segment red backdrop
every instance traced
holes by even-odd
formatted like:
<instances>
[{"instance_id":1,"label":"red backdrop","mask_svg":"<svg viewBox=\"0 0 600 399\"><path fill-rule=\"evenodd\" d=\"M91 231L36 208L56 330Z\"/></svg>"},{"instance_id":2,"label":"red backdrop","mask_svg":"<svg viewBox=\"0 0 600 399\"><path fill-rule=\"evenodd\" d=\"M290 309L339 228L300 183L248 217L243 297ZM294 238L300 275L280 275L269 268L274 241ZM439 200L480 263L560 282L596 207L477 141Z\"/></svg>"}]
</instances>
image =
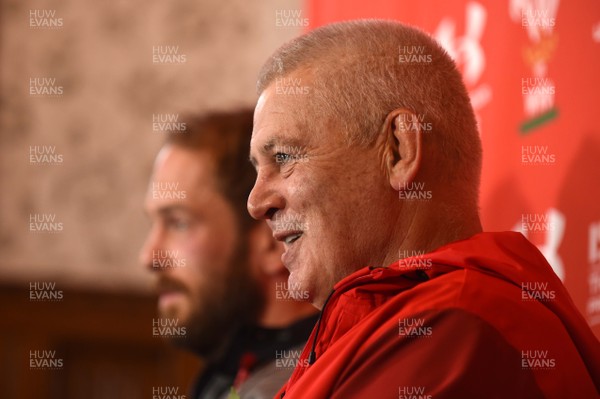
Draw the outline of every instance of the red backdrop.
<instances>
[{"instance_id":1,"label":"red backdrop","mask_svg":"<svg viewBox=\"0 0 600 399\"><path fill-rule=\"evenodd\" d=\"M371 0L367 2L356 0L306 0L310 29L335 21L363 18L395 19L421 28L436 37L457 62L462 73L478 118L484 153L481 199L481 211L485 230L520 230L541 249L570 292L573 299L596 333L600 337L600 119L600 2L593 0L562 1L558 0L517 0L443 1Z\"/></svg>"}]
</instances>

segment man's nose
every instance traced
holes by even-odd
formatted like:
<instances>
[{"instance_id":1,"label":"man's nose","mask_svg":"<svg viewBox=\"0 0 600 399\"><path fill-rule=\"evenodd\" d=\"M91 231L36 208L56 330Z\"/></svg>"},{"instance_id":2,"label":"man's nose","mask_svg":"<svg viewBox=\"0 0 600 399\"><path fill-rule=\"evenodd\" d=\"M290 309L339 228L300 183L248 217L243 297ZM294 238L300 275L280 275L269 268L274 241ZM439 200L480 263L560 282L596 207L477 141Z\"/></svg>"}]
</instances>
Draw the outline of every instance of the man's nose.
<instances>
[{"instance_id":1,"label":"man's nose","mask_svg":"<svg viewBox=\"0 0 600 399\"><path fill-rule=\"evenodd\" d=\"M149 232L147 237L139 253L139 260L141 264L150 271L157 271L161 269L154 267L154 259L157 259L162 249L162 235L158 228L153 227Z\"/></svg>"},{"instance_id":2,"label":"man's nose","mask_svg":"<svg viewBox=\"0 0 600 399\"><path fill-rule=\"evenodd\" d=\"M270 220L277 211L284 208L285 204L285 199L277 188L271 177L265 176L258 174L255 184L248 198L247 207L250 214L253 218L258 220L263 219Z\"/></svg>"}]
</instances>

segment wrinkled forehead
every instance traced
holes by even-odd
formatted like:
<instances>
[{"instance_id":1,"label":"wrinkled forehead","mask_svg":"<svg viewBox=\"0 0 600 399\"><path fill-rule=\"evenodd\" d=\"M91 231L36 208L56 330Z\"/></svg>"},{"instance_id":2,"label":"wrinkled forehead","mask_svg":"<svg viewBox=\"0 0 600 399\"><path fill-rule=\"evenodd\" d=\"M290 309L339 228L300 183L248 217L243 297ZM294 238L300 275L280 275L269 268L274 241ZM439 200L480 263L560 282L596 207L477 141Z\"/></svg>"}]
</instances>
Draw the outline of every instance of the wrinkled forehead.
<instances>
[{"instance_id":1,"label":"wrinkled forehead","mask_svg":"<svg viewBox=\"0 0 600 399\"><path fill-rule=\"evenodd\" d=\"M257 103L254 116L254 124L250 146L251 150L251 154L266 146L272 145L281 140L306 140L310 138L307 135L310 125L307 117L309 113L308 104L309 99L282 93L277 91L277 87L274 82L266 89L262 93Z\"/></svg>"},{"instance_id":2,"label":"wrinkled forehead","mask_svg":"<svg viewBox=\"0 0 600 399\"><path fill-rule=\"evenodd\" d=\"M277 86L277 82L272 82L263 92L258 99L254 115L254 125L259 126L268 123L274 123L297 124L304 121L312 96L308 95L300 96L279 91L280 87Z\"/></svg>"}]
</instances>

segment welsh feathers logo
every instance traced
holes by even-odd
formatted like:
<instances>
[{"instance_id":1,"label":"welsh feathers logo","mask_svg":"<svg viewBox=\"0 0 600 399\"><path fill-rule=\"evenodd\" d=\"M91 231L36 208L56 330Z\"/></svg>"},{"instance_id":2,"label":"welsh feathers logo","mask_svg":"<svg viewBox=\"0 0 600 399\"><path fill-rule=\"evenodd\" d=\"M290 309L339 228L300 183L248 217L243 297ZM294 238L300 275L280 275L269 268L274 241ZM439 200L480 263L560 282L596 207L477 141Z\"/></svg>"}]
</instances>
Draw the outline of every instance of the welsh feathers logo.
<instances>
[{"instance_id":1,"label":"welsh feathers logo","mask_svg":"<svg viewBox=\"0 0 600 399\"><path fill-rule=\"evenodd\" d=\"M560 0L511 0L509 8L510 16L513 21L519 23L526 30L530 43L523 48L523 59L530 71L530 76L521 78L521 89L525 119L521 124L519 129L522 134L526 134L556 118L559 112L555 104L555 83L548 75L548 64L558 46L558 36L555 31L557 13Z\"/></svg>"}]
</instances>

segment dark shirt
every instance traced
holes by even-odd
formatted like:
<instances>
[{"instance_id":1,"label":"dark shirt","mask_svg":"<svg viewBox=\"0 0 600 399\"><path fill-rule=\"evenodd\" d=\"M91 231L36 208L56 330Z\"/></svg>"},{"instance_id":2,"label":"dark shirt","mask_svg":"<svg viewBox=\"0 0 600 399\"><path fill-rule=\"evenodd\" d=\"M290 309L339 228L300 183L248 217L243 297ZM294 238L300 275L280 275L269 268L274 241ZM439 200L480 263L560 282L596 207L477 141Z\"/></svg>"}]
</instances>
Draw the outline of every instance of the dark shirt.
<instances>
[{"instance_id":1,"label":"dark shirt","mask_svg":"<svg viewBox=\"0 0 600 399\"><path fill-rule=\"evenodd\" d=\"M227 397L237 378L244 378L243 374L247 371L251 377L253 372L275 361L278 353L297 347L302 348L306 342L317 320L318 314L301 320L285 328L277 329L262 328L257 326L243 328L234 336L229 347L221 359L208 365L196 381L192 388L190 398L195 399L219 399ZM269 397L273 396L279 387L269 393ZM285 371L291 375L293 367Z\"/></svg>"}]
</instances>

